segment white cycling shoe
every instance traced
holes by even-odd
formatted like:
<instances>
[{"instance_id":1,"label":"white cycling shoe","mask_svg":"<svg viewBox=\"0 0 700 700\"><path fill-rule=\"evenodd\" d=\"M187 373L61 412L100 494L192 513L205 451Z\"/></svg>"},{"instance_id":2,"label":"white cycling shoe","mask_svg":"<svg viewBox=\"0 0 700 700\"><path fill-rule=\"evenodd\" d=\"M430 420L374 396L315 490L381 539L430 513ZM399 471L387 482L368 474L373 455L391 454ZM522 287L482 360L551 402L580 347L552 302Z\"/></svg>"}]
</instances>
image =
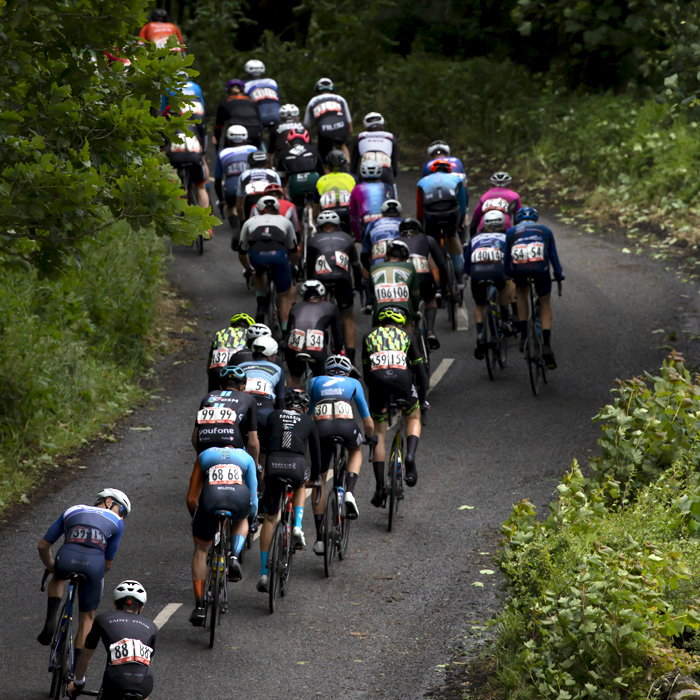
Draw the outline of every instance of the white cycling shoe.
<instances>
[{"instance_id":1,"label":"white cycling shoe","mask_svg":"<svg viewBox=\"0 0 700 700\"><path fill-rule=\"evenodd\" d=\"M319 540L314 543L313 550L316 555L321 556L325 553L325 544L323 540Z\"/></svg>"},{"instance_id":2,"label":"white cycling shoe","mask_svg":"<svg viewBox=\"0 0 700 700\"><path fill-rule=\"evenodd\" d=\"M354 495L350 492L346 492L344 498L345 507L346 505L347 518L351 520L356 519L359 515L359 511Z\"/></svg>"},{"instance_id":3,"label":"white cycling shoe","mask_svg":"<svg viewBox=\"0 0 700 700\"><path fill-rule=\"evenodd\" d=\"M261 575L258 581L256 586L258 591L263 593L268 591L268 575Z\"/></svg>"},{"instance_id":4,"label":"white cycling shoe","mask_svg":"<svg viewBox=\"0 0 700 700\"><path fill-rule=\"evenodd\" d=\"M302 550L306 548L306 546L304 534L301 528L295 525L292 532L292 547L295 549L300 549Z\"/></svg>"}]
</instances>

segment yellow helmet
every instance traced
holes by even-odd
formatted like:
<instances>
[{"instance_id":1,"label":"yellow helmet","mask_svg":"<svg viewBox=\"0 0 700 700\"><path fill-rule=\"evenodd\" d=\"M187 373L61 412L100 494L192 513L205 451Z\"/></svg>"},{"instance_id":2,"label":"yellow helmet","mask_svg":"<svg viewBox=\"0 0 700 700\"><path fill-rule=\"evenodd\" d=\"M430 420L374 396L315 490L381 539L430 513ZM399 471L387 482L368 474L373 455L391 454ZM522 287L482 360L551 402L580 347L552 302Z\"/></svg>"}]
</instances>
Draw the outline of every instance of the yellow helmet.
<instances>
[{"instance_id":1,"label":"yellow helmet","mask_svg":"<svg viewBox=\"0 0 700 700\"><path fill-rule=\"evenodd\" d=\"M405 325L408 319L407 314L403 309L395 307L389 307L381 310L378 315L378 321L381 323L394 323L401 326Z\"/></svg>"},{"instance_id":2,"label":"yellow helmet","mask_svg":"<svg viewBox=\"0 0 700 700\"><path fill-rule=\"evenodd\" d=\"M238 323L242 321L246 323L249 327L255 324L255 320L249 315L245 313L238 313L231 316L230 326L233 327Z\"/></svg>"}]
</instances>

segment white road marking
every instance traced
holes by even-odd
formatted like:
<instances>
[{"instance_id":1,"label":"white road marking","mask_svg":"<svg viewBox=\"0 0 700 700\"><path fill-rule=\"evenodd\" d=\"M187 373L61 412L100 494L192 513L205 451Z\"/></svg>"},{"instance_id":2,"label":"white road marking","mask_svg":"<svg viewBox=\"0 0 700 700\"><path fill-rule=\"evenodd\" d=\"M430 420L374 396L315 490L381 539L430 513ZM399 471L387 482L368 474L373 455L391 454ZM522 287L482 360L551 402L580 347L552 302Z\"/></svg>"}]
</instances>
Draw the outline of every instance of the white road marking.
<instances>
[{"instance_id":1,"label":"white road marking","mask_svg":"<svg viewBox=\"0 0 700 700\"><path fill-rule=\"evenodd\" d=\"M454 358L444 358L441 362L437 368L432 374L430 379L430 383L428 393L434 389L438 383L444 376L454 362Z\"/></svg>"},{"instance_id":2,"label":"white road marking","mask_svg":"<svg viewBox=\"0 0 700 700\"><path fill-rule=\"evenodd\" d=\"M461 305L457 310L457 331L467 331L469 328L469 318L466 311Z\"/></svg>"},{"instance_id":3,"label":"white road marking","mask_svg":"<svg viewBox=\"0 0 700 700\"><path fill-rule=\"evenodd\" d=\"M181 603L171 603L166 605L160 613L156 617L153 622L160 630L170 618L183 604Z\"/></svg>"}]
</instances>

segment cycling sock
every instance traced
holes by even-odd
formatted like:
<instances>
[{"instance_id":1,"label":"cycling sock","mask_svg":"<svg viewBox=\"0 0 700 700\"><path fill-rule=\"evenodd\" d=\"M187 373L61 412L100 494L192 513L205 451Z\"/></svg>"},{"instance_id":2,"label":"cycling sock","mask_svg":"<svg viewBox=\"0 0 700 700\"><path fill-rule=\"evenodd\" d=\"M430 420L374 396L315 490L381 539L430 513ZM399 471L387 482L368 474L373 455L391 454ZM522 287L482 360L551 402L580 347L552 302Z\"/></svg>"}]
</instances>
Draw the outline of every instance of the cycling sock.
<instances>
[{"instance_id":1,"label":"cycling sock","mask_svg":"<svg viewBox=\"0 0 700 700\"><path fill-rule=\"evenodd\" d=\"M261 568L260 575L262 576L268 574L267 560L268 560L268 551L261 551L260 555L261 561Z\"/></svg>"},{"instance_id":2,"label":"cycling sock","mask_svg":"<svg viewBox=\"0 0 700 700\"><path fill-rule=\"evenodd\" d=\"M55 624L55 618L62 599L58 597L53 597L49 596L47 602L47 611L44 629L53 633Z\"/></svg>"},{"instance_id":3,"label":"cycling sock","mask_svg":"<svg viewBox=\"0 0 700 700\"><path fill-rule=\"evenodd\" d=\"M412 463L415 461L415 455L417 448L419 440L419 436L409 435L407 438L407 444L406 457L405 461Z\"/></svg>"},{"instance_id":4,"label":"cycling sock","mask_svg":"<svg viewBox=\"0 0 700 700\"><path fill-rule=\"evenodd\" d=\"M348 472L346 478L346 493L353 493L356 485L359 475L354 473Z\"/></svg>"},{"instance_id":5,"label":"cycling sock","mask_svg":"<svg viewBox=\"0 0 700 700\"><path fill-rule=\"evenodd\" d=\"M346 355L350 360L353 365L355 364L355 360L356 352L355 348L348 348L346 351Z\"/></svg>"},{"instance_id":6,"label":"cycling sock","mask_svg":"<svg viewBox=\"0 0 700 700\"><path fill-rule=\"evenodd\" d=\"M542 329L543 340L543 344L548 346L550 345L551 335L551 329Z\"/></svg>"},{"instance_id":7,"label":"cycling sock","mask_svg":"<svg viewBox=\"0 0 700 700\"><path fill-rule=\"evenodd\" d=\"M316 536L317 540L322 540L322 527L324 515L322 514L314 514L314 520L316 531Z\"/></svg>"},{"instance_id":8,"label":"cycling sock","mask_svg":"<svg viewBox=\"0 0 700 700\"><path fill-rule=\"evenodd\" d=\"M302 506L300 507L294 507L294 527L298 527L301 528L302 524L302 520L304 511L304 507Z\"/></svg>"},{"instance_id":9,"label":"cycling sock","mask_svg":"<svg viewBox=\"0 0 700 700\"><path fill-rule=\"evenodd\" d=\"M517 330L520 334L522 338L525 338L527 333L527 321L525 320L519 320L516 325Z\"/></svg>"},{"instance_id":10,"label":"cycling sock","mask_svg":"<svg viewBox=\"0 0 700 700\"><path fill-rule=\"evenodd\" d=\"M509 315L510 317L508 306L500 306L500 308L501 318L503 322L508 322L509 320Z\"/></svg>"},{"instance_id":11,"label":"cycling sock","mask_svg":"<svg viewBox=\"0 0 700 700\"><path fill-rule=\"evenodd\" d=\"M482 340L483 330L484 324L482 323L476 323L477 341Z\"/></svg>"},{"instance_id":12,"label":"cycling sock","mask_svg":"<svg viewBox=\"0 0 700 700\"><path fill-rule=\"evenodd\" d=\"M229 224L234 231L238 229L239 223L237 215L229 215L228 220Z\"/></svg>"},{"instance_id":13,"label":"cycling sock","mask_svg":"<svg viewBox=\"0 0 700 700\"><path fill-rule=\"evenodd\" d=\"M371 292L370 279L365 279L367 280L363 280L363 284L365 295L365 305L371 305Z\"/></svg>"},{"instance_id":14,"label":"cycling sock","mask_svg":"<svg viewBox=\"0 0 700 700\"><path fill-rule=\"evenodd\" d=\"M428 334L434 333L434 329L437 311L437 307L425 307L425 314L426 326Z\"/></svg>"},{"instance_id":15,"label":"cycling sock","mask_svg":"<svg viewBox=\"0 0 700 700\"><path fill-rule=\"evenodd\" d=\"M377 489L383 488L384 484L384 479L385 461L374 461L373 466Z\"/></svg>"},{"instance_id":16,"label":"cycling sock","mask_svg":"<svg viewBox=\"0 0 700 700\"><path fill-rule=\"evenodd\" d=\"M511 302L511 308L513 315L518 315L517 304L516 302Z\"/></svg>"},{"instance_id":17,"label":"cycling sock","mask_svg":"<svg viewBox=\"0 0 700 700\"><path fill-rule=\"evenodd\" d=\"M234 535L233 538L232 549L232 553L234 557L239 557L245 543L246 538L242 535Z\"/></svg>"},{"instance_id":18,"label":"cycling sock","mask_svg":"<svg viewBox=\"0 0 700 700\"><path fill-rule=\"evenodd\" d=\"M288 323L289 322L281 321L281 328L283 333L285 333L287 329Z\"/></svg>"},{"instance_id":19,"label":"cycling sock","mask_svg":"<svg viewBox=\"0 0 700 700\"><path fill-rule=\"evenodd\" d=\"M196 603L196 606L198 607L203 606L205 581L203 580L194 580L193 585Z\"/></svg>"},{"instance_id":20,"label":"cycling sock","mask_svg":"<svg viewBox=\"0 0 700 700\"><path fill-rule=\"evenodd\" d=\"M457 280L461 279L464 272L464 258L463 254L459 253L460 254L450 254L456 274Z\"/></svg>"}]
</instances>

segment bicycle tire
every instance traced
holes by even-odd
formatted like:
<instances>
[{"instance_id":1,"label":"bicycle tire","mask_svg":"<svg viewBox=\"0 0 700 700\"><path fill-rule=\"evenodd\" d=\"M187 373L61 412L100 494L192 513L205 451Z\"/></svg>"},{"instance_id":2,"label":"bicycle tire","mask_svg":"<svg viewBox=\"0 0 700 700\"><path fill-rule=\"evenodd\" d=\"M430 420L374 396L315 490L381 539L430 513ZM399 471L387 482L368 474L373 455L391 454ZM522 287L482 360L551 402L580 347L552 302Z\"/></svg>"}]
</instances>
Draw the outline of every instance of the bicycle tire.
<instances>
[{"instance_id":1,"label":"bicycle tire","mask_svg":"<svg viewBox=\"0 0 700 700\"><path fill-rule=\"evenodd\" d=\"M352 522L347 516L347 508L345 502L339 516L339 529L340 527L339 535L338 558L342 561L347 557L347 553L351 523ZM345 489L345 478L343 478L343 486ZM347 457L345 457L345 461L347 462Z\"/></svg>"},{"instance_id":2,"label":"bicycle tire","mask_svg":"<svg viewBox=\"0 0 700 700\"><path fill-rule=\"evenodd\" d=\"M283 542L284 542L283 557L282 563L283 563L282 573L280 581L280 594L283 598L287 592L287 587L291 573L292 564L294 552L291 541L292 535L292 527L290 523L289 526L285 528Z\"/></svg>"},{"instance_id":3,"label":"bicycle tire","mask_svg":"<svg viewBox=\"0 0 700 700\"><path fill-rule=\"evenodd\" d=\"M198 235L196 241L196 249L199 255L203 255L203 240L204 240L202 235Z\"/></svg>"},{"instance_id":4,"label":"bicycle tire","mask_svg":"<svg viewBox=\"0 0 700 700\"><path fill-rule=\"evenodd\" d=\"M507 363L508 345L508 339L504 332L504 325L502 320L497 325L499 340L500 344L497 356L498 363L501 369L505 369Z\"/></svg>"},{"instance_id":5,"label":"bicycle tire","mask_svg":"<svg viewBox=\"0 0 700 700\"><path fill-rule=\"evenodd\" d=\"M528 366L531 388L536 397L539 392L540 373L539 366L540 359L539 354L539 345L535 327L534 319L532 317L528 322L526 348L526 358L528 362Z\"/></svg>"},{"instance_id":6,"label":"bicycle tire","mask_svg":"<svg viewBox=\"0 0 700 700\"><path fill-rule=\"evenodd\" d=\"M57 680L53 696L53 700L59 700L64 696L68 683L68 677L72 670L71 665L71 660L69 654L69 649L72 644L72 620L68 619L65 628L66 633L58 657L58 667Z\"/></svg>"},{"instance_id":7,"label":"bicycle tire","mask_svg":"<svg viewBox=\"0 0 700 700\"><path fill-rule=\"evenodd\" d=\"M420 352L422 356L426 372L428 379L430 376L430 352L428 344L426 340L427 336L427 331L422 325L419 329L418 337L419 335Z\"/></svg>"},{"instance_id":8,"label":"bicycle tire","mask_svg":"<svg viewBox=\"0 0 700 700\"><path fill-rule=\"evenodd\" d=\"M221 549L221 539L219 543L213 549L212 564L213 568L212 577L213 599L211 603L210 630L209 648L213 648L215 639L216 626L218 621L219 603L221 566L220 565Z\"/></svg>"},{"instance_id":9,"label":"bicycle tire","mask_svg":"<svg viewBox=\"0 0 700 700\"><path fill-rule=\"evenodd\" d=\"M496 353L494 331L493 323L494 319L492 310L489 302L485 307L484 311L483 336L483 341L485 345L485 361L489 378L493 381L495 377Z\"/></svg>"},{"instance_id":10,"label":"bicycle tire","mask_svg":"<svg viewBox=\"0 0 700 700\"><path fill-rule=\"evenodd\" d=\"M336 536L338 517L338 496L335 488L330 488L327 495L326 506L323 529L324 551L324 571L326 577L330 577L334 558L336 553L336 544L337 540Z\"/></svg>"},{"instance_id":11,"label":"bicycle tire","mask_svg":"<svg viewBox=\"0 0 700 700\"><path fill-rule=\"evenodd\" d=\"M282 335L279 307L279 300L276 287L272 281L268 282L269 294L269 299L267 313L267 324L271 329L273 338L280 343Z\"/></svg>"},{"instance_id":12,"label":"bicycle tire","mask_svg":"<svg viewBox=\"0 0 700 700\"><path fill-rule=\"evenodd\" d=\"M268 579L269 609L271 614L274 614L276 599L280 592L280 560L282 555L283 545L283 530L285 526L283 520L276 524L271 542L268 559Z\"/></svg>"},{"instance_id":13,"label":"bicycle tire","mask_svg":"<svg viewBox=\"0 0 700 700\"><path fill-rule=\"evenodd\" d=\"M394 518L398 511L399 489L398 477L399 465L399 454L397 454L397 442L395 437L392 447L390 459L390 486L389 503L388 526L388 531L391 532L394 524ZM400 431L401 428L396 429Z\"/></svg>"},{"instance_id":14,"label":"bicycle tire","mask_svg":"<svg viewBox=\"0 0 700 700\"><path fill-rule=\"evenodd\" d=\"M449 297L447 310L448 312L448 318L453 330L457 330L457 295L458 293L454 269L452 261L449 255L445 255L446 260L447 278Z\"/></svg>"},{"instance_id":15,"label":"bicycle tire","mask_svg":"<svg viewBox=\"0 0 700 700\"><path fill-rule=\"evenodd\" d=\"M63 671L63 659L65 647L65 640L62 634L63 630L63 621L68 603L67 599L62 605L58 619L59 623L55 632L51 647L49 666L52 673L51 685L48 697L58 700L60 697L62 675ZM58 643L61 642L61 648L57 651Z\"/></svg>"}]
</instances>

